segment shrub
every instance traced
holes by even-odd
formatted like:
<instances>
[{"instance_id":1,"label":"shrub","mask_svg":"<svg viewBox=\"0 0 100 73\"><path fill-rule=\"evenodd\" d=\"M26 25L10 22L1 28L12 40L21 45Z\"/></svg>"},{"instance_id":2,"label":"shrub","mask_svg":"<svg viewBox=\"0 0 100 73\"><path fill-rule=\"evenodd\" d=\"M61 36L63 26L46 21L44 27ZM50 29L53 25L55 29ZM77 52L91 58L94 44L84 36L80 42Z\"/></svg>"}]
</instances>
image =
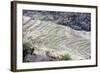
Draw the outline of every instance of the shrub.
<instances>
[{"instance_id":1,"label":"shrub","mask_svg":"<svg viewBox=\"0 0 100 73\"><path fill-rule=\"evenodd\" d=\"M31 44L29 43L23 43L23 49L31 49Z\"/></svg>"},{"instance_id":2,"label":"shrub","mask_svg":"<svg viewBox=\"0 0 100 73\"><path fill-rule=\"evenodd\" d=\"M63 56L62 59L63 60L72 60L72 59L69 54L67 54Z\"/></svg>"}]
</instances>

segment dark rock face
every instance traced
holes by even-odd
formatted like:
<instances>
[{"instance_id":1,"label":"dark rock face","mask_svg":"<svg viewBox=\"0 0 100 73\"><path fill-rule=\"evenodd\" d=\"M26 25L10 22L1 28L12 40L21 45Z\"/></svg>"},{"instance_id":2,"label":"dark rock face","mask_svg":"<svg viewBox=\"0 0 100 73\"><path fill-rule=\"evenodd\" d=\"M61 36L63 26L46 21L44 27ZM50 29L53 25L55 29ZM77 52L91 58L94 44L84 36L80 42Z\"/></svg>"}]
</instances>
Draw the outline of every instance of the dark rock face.
<instances>
[{"instance_id":1,"label":"dark rock face","mask_svg":"<svg viewBox=\"0 0 100 73\"><path fill-rule=\"evenodd\" d=\"M91 14L89 13L85 13L71 12L63 12L49 11L41 11L27 10L23 10L23 15L28 16L29 16L34 20L39 20L52 21L58 24L66 26L70 26L72 28L76 30L80 30L91 31Z\"/></svg>"}]
</instances>

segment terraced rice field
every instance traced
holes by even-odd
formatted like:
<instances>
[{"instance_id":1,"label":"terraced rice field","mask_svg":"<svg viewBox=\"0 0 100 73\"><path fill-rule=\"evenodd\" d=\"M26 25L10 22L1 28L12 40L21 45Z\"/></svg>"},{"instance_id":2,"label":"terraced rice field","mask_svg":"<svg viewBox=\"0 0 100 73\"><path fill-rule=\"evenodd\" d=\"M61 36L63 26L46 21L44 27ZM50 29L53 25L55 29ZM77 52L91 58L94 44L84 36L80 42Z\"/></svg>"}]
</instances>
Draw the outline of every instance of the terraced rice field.
<instances>
[{"instance_id":1,"label":"terraced rice field","mask_svg":"<svg viewBox=\"0 0 100 73\"><path fill-rule=\"evenodd\" d=\"M32 46L29 47L34 47L35 51L32 53L35 53L38 57L38 55L41 56L37 58L39 58L43 56L44 55L45 57L44 61L50 60L45 58L49 58L51 57L48 57L46 53L48 52L49 56L56 57L60 57L64 55L69 54L73 61L74 60L81 60L90 59L91 57L91 49L90 44L91 32L84 31L80 31L76 30L73 29L68 26L59 25L50 21L33 20L29 17L25 16L23 16L23 43L28 43ZM37 61L41 61L44 59L40 60L42 59L37 59ZM32 61L34 61L33 59Z\"/></svg>"}]
</instances>

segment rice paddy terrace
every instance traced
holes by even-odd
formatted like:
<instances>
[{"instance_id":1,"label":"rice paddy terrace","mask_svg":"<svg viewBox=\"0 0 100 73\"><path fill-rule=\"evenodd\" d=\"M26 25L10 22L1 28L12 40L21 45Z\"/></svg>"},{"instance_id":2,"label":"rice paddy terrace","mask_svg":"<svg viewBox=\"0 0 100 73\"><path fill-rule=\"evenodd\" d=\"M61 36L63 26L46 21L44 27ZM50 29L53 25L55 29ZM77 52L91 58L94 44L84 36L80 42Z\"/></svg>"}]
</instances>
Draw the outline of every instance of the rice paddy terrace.
<instances>
[{"instance_id":1,"label":"rice paddy terrace","mask_svg":"<svg viewBox=\"0 0 100 73\"><path fill-rule=\"evenodd\" d=\"M53 60L60 60L64 55L68 55L70 56L72 60L79 60L90 59L91 57L91 52L90 37L91 33L87 31L75 30L71 28L68 26L59 25L56 23L49 21L44 21L31 19L31 18L27 16L23 16L23 44L26 43L28 43L30 46L30 48L34 48L34 52L33 50L32 54L36 54L29 58L33 58L31 60L29 59L27 60L32 61L49 61L50 59ZM55 58L57 59L52 59Z\"/></svg>"}]
</instances>

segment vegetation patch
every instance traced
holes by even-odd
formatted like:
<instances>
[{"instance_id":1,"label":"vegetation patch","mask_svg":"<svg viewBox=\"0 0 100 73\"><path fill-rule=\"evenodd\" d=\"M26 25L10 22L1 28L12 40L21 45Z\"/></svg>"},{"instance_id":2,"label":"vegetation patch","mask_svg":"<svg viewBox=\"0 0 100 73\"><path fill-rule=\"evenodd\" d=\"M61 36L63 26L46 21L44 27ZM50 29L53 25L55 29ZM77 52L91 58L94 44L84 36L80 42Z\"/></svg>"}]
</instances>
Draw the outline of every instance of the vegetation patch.
<instances>
[{"instance_id":1,"label":"vegetation patch","mask_svg":"<svg viewBox=\"0 0 100 73\"><path fill-rule=\"evenodd\" d=\"M72 60L71 56L69 54L65 54L62 58L62 60Z\"/></svg>"},{"instance_id":2,"label":"vegetation patch","mask_svg":"<svg viewBox=\"0 0 100 73\"><path fill-rule=\"evenodd\" d=\"M29 43L23 43L23 49L31 49L31 46L33 46Z\"/></svg>"}]
</instances>

